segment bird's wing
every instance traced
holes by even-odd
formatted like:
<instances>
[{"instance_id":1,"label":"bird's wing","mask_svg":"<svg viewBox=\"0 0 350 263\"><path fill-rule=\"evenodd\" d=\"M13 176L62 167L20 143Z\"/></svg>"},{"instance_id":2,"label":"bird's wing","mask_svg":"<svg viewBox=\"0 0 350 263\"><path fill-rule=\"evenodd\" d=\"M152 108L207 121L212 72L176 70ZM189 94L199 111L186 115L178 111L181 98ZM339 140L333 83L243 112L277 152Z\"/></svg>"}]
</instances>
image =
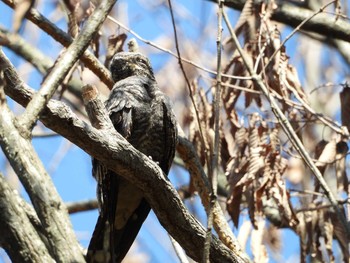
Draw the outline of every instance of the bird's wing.
<instances>
[{"instance_id":1,"label":"bird's wing","mask_svg":"<svg viewBox=\"0 0 350 263\"><path fill-rule=\"evenodd\" d=\"M177 142L177 124L175 116L172 109L171 103L168 97L163 95L164 97L163 104L162 102L163 108L163 122L165 133L165 141L164 139L165 145L164 144L165 153L163 159L160 164L160 166L165 174L168 174L169 171L173 160L174 159Z\"/></svg>"}]
</instances>

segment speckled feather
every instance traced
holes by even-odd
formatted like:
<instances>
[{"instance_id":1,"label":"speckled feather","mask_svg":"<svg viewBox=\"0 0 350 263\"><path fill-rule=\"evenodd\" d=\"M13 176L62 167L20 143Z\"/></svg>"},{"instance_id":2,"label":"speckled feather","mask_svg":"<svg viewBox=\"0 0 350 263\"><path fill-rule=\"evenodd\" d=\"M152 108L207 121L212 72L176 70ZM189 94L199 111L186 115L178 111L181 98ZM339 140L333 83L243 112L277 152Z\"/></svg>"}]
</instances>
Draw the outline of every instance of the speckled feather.
<instances>
[{"instance_id":1,"label":"speckled feather","mask_svg":"<svg viewBox=\"0 0 350 263\"><path fill-rule=\"evenodd\" d=\"M148 59L139 53L123 52L115 55L111 62L110 68L113 78L116 82L106 103L106 108L117 131L121 134L137 149L148 156L160 166L164 173L168 173L175 154L177 136L176 121L168 99L159 89L154 77L153 72ZM150 210L150 206L144 198L139 190L125 179L106 169L99 161L93 159L93 174L98 183L97 191L100 204L100 214L88 249L87 262L121 262L130 248Z\"/></svg>"}]
</instances>

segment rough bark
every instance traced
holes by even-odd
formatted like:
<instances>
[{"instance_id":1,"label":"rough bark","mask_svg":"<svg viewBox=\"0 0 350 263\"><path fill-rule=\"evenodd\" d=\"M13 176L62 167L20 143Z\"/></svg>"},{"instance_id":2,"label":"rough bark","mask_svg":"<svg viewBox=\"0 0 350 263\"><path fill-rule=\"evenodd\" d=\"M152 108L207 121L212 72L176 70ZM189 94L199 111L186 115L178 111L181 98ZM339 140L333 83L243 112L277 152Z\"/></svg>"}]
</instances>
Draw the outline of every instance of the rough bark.
<instances>
[{"instance_id":1,"label":"rough bark","mask_svg":"<svg viewBox=\"0 0 350 263\"><path fill-rule=\"evenodd\" d=\"M53 37L53 38L67 48L74 40L66 33L60 29L41 14L37 10L33 8L26 14L26 18L35 24L48 34ZM85 65L99 77L108 87L112 88L114 83L111 77L109 72L97 58L89 51L85 51L81 58ZM16 7L15 6L15 1L11 0L3 0L4 3L12 8Z\"/></svg>"},{"instance_id":2,"label":"rough bark","mask_svg":"<svg viewBox=\"0 0 350 263\"><path fill-rule=\"evenodd\" d=\"M184 206L176 191L171 184L165 177L159 167L150 159L136 150L118 133L111 131L107 133L97 130L81 120L64 104L58 101L51 100L48 104L43 113L41 120L46 126L60 134L85 151L92 156L100 160L107 167L132 182L143 191L147 200L155 212L161 223L166 229L183 247L189 256L198 261L201 259L205 235L205 230L201 224L190 214ZM5 91L9 96L19 103L25 106L33 95L33 91L23 85L13 68L8 67L5 71L5 75L9 84L6 88ZM244 262L240 259L240 255L235 254L226 247L215 237L213 237L210 250L211 262Z\"/></svg>"},{"instance_id":3,"label":"rough bark","mask_svg":"<svg viewBox=\"0 0 350 263\"><path fill-rule=\"evenodd\" d=\"M47 173L42 163L38 157L30 141L22 137L18 129L18 123L4 101L0 107L0 144L4 152L16 173L19 177L29 195L37 213L40 218L44 233L48 238L49 245L48 249L57 262L85 262L84 257L71 226L67 211L50 177Z\"/></svg>"},{"instance_id":4,"label":"rough bark","mask_svg":"<svg viewBox=\"0 0 350 263\"><path fill-rule=\"evenodd\" d=\"M1 212L0 221L0 245L6 250L13 262L54 262L44 243L33 226L22 204L19 196L8 184L2 174L0 174L0 214Z\"/></svg>"},{"instance_id":5,"label":"rough bark","mask_svg":"<svg viewBox=\"0 0 350 263\"><path fill-rule=\"evenodd\" d=\"M325 14L319 14L311 20L306 23L302 28L302 29L328 37L345 41L349 41L350 37L350 27L349 23L344 20L340 19L336 20L334 16L329 15ZM278 6L272 14L271 19L284 24L294 27L298 26L301 22L311 16L314 12L314 11L282 1L278 1ZM238 10L242 10L246 0L227 0L223 3L227 6ZM208 0L214 2L218 2L215 0Z\"/></svg>"}]
</instances>

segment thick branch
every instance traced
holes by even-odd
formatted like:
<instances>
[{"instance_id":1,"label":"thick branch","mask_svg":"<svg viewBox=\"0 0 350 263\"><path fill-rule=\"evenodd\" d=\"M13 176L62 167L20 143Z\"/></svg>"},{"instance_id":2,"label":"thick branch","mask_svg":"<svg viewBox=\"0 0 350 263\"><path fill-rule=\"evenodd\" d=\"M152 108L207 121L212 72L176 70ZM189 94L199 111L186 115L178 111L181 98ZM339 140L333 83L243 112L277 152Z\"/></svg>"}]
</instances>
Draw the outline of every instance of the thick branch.
<instances>
[{"instance_id":1,"label":"thick branch","mask_svg":"<svg viewBox=\"0 0 350 263\"><path fill-rule=\"evenodd\" d=\"M48 34L53 37L53 38L67 48L72 42L72 38L66 33L57 27L37 11L37 10L33 8L26 14L26 18L35 24ZM89 51L85 51L81 58L85 65L93 72L111 89L114 83L111 77L110 73L98 59ZM15 6L15 0L1 0L6 4L12 8L16 7Z\"/></svg>"},{"instance_id":2,"label":"thick branch","mask_svg":"<svg viewBox=\"0 0 350 263\"><path fill-rule=\"evenodd\" d=\"M2 174L0 174L0 226L0 246L4 247L13 262L54 262L46 247L28 218L26 213L20 202L20 198L16 192L9 186Z\"/></svg>"},{"instance_id":3,"label":"thick branch","mask_svg":"<svg viewBox=\"0 0 350 263\"><path fill-rule=\"evenodd\" d=\"M39 91L34 95L32 99L28 104L24 113L19 120L24 129L31 131L34 125L48 100L50 100L57 88L64 79L66 75L88 46L92 38L104 21L117 0L103 0L94 11L87 21L84 27L72 43L58 60L56 64L45 79Z\"/></svg>"},{"instance_id":4,"label":"thick branch","mask_svg":"<svg viewBox=\"0 0 350 263\"><path fill-rule=\"evenodd\" d=\"M67 212L63 203L43 165L37 155L30 141L22 137L17 129L18 124L12 113L6 103L2 103L0 113L0 143L3 151L7 157L16 173L19 177L31 199L36 211L40 218L44 230L50 245L50 252L58 262L85 262L82 252L74 234ZM8 62L1 51L0 53L0 68L6 75L13 67L9 68ZM8 81L9 87L12 83Z\"/></svg>"},{"instance_id":5,"label":"thick branch","mask_svg":"<svg viewBox=\"0 0 350 263\"><path fill-rule=\"evenodd\" d=\"M159 167L151 160L146 156L134 149L122 136L117 133L113 134L96 130L81 120L64 104L55 100L51 100L44 111L41 120L46 126L60 134L81 148L95 158L99 159L109 169L126 178L142 190L161 223L167 230L183 247L188 255L198 261L201 257L203 249L205 231L201 224L187 211L177 193L171 184L166 178ZM33 91L21 85L21 82L15 72L7 72L6 78L10 79L11 86L6 87L6 93L19 103L25 106L33 95ZM217 238L213 237L211 245L211 262L242 262L239 256L225 247Z\"/></svg>"},{"instance_id":6,"label":"thick branch","mask_svg":"<svg viewBox=\"0 0 350 263\"><path fill-rule=\"evenodd\" d=\"M334 39L338 39L343 40L348 42L350 38L350 24L344 20L340 19L336 20L334 16L329 15L325 14L319 14L311 20L304 25L302 29L312 32L317 33L326 37L330 37ZM314 12L311 10L287 3L284 1L279 1L278 7L273 13L271 17L272 20L294 27L299 25L303 21L312 15ZM227 6L238 10L242 10L246 0L227 0L223 3ZM213 2L217 2L217 0L209 0Z\"/></svg>"}]
</instances>

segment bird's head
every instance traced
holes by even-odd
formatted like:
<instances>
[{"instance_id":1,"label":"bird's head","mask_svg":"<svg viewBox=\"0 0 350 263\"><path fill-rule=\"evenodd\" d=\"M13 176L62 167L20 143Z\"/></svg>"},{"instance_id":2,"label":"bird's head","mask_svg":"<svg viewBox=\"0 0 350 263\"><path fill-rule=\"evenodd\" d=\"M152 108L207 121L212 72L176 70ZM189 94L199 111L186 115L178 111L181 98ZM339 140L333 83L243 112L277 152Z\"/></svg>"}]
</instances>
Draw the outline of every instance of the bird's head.
<instances>
[{"instance_id":1,"label":"bird's head","mask_svg":"<svg viewBox=\"0 0 350 263\"><path fill-rule=\"evenodd\" d=\"M141 54L136 52L120 52L115 54L110 63L110 69L112 76L113 80L116 82L131 76L144 76L149 78L154 79L153 71L148 58Z\"/></svg>"}]
</instances>

